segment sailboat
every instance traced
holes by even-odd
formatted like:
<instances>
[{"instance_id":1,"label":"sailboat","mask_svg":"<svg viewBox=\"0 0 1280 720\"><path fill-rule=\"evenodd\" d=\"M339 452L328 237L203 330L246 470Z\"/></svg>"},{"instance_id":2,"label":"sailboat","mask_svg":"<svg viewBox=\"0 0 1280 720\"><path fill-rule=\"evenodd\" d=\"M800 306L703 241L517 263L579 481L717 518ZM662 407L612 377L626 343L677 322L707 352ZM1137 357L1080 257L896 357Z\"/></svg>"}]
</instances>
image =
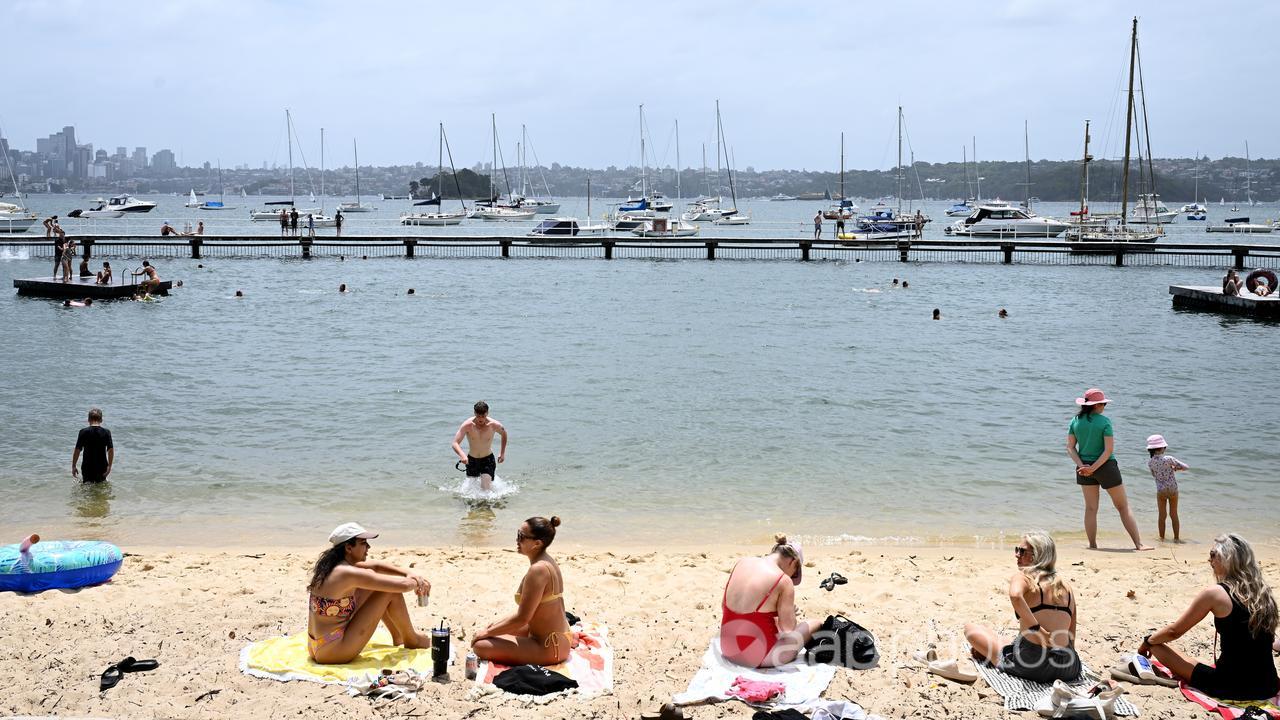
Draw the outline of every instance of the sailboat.
<instances>
[{"instance_id":1,"label":"sailboat","mask_svg":"<svg viewBox=\"0 0 1280 720\"><path fill-rule=\"evenodd\" d=\"M974 210L976 199L969 173L969 162L967 156L967 146L962 146L962 160L967 199L961 202L955 204L944 213L950 217L968 217ZM976 137L974 138L975 148L975 160L976 158Z\"/></svg>"},{"instance_id":2,"label":"sailboat","mask_svg":"<svg viewBox=\"0 0 1280 720\"><path fill-rule=\"evenodd\" d=\"M6 167L15 191L15 198L18 204L0 202L0 233L20 233L26 231L40 219L36 214L29 212L22 200L23 194L18 186L8 153L4 153Z\"/></svg>"},{"instance_id":3,"label":"sailboat","mask_svg":"<svg viewBox=\"0 0 1280 720\"><path fill-rule=\"evenodd\" d=\"M1197 157L1195 167L1195 188L1193 196L1193 202L1184 205L1179 209L1179 213L1184 213L1187 220L1198 221L1203 221L1207 220L1207 208L1199 202L1198 184L1199 180L1199 154L1197 150Z\"/></svg>"},{"instance_id":4,"label":"sailboat","mask_svg":"<svg viewBox=\"0 0 1280 720\"><path fill-rule=\"evenodd\" d=\"M836 203L823 212L823 218L830 220L852 219L859 209L857 205L847 198L845 192L845 158L844 133L841 131L840 142L840 170L839 193Z\"/></svg>"},{"instance_id":5,"label":"sailboat","mask_svg":"<svg viewBox=\"0 0 1280 720\"><path fill-rule=\"evenodd\" d=\"M587 177L587 219L585 223L574 217L553 217L544 219L528 233L529 236L545 237L572 236L594 234L602 234L610 228L607 224L590 224L592 194L590 177Z\"/></svg>"},{"instance_id":6,"label":"sailboat","mask_svg":"<svg viewBox=\"0 0 1280 720\"><path fill-rule=\"evenodd\" d=\"M1119 216L1109 218L1103 227L1081 226L1068 231L1068 243L1153 243L1164 233L1159 224L1159 216L1154 217L1158 228L1154 231L1129 228L1128 195L1132 140L1135 132L1135 110L1134 81L1137 64L1137 19L1135 16L1132 25L1126 119L1126 134L1121 186L1121 204ZM1073 252L1089 252L1078 245L1073 248ZM1146 135L1148 145L1147 155L1150 159L1149 135ZM1139 74L1139 88L1145 91ZM1145 100L1143 123L1146 127ZM1140 165L1139 172L1144 171Z\"/></svg>"},{"instance_id":7,"label":"sailboat","mask_svg":"<svg viewBox=\"0 0 1280 720\"><path fill-rule=\"evenodd\" d=\"M533 208L536 214L554 214L560 211L560 203L556 202L552 196L540 163L538 169L547 199L534 198L532 184L529 178L527 156L529 149L529 142L526 126L522 123L522 141L519 149L520 175L520 192L518 202L512 203L524 209ZM534 154L537 163L536 150Z\"/></svg>"},{"instance_id":8,"label":"sailboat","mask_svg":"<svg viewBox=\"0 0 1280 720\"><path fill-rule=\"evenodd\" d=\"M227 206L224 202L224 189L220 161L219 159L218 164L219 196L219 200L215 201L206 200L206 201L196 206L201 210L214 211L234 209L234 206Z\"/></svg>"},{"instance_id":9,"label":"sailboat","mask_svg":"<svg viewBox=\"0 0 1280 720\"><path fill-rule=\"evenodd\" d=\"M198 208L202 204L197 195L194 189L191 188L188 201L184 205L184 207L191 208Z\"/></svg>"},{"instance_id":10,"label":"sailboat","mask_svg":"<svg viewBox=\"0 0 1280 720\"><path fill-rule=\"evenodd\" d=\"M712 221L721 217L720 206L722 198L717 194L713 196L706 161L706 147L704 142L702 146L702 169L703 181L707 191L707 195L702 196L691 202L681 217L685 222L693 222ZM717 149L717 166L719 161L719 154ZM717 167L717 179L720 171Z\"/></svg>"},{"instance_id":11,"label":"sailboat","mask_svg":"<svg viewBox=\"0 0 1280 720\"><path fill-rule=\"evenodd\" d=\"M281 201L265 201L264 206L282 206L274 208L270 207L260 210L254 210L250 212L250 219L254 221L278 221L281 209L286 207L290 208L296 205L293 159L293 127L290 110L286 109L286 126L288 137L288 150L290 199ZM304 214L318 211L318 208L298 209L299 214Z\"/></svg>"},{"instance_id":12,"label":"sailboat","mask_svg":"<svg viewBox=\"0 0 1280 720\"><path fill-rule=\"evenodd\" d=\"M721 217L713 221L715 225L745 225L751 222L751 212L740 212L737 207L735 175L728 146L725 140L718 99L716 101L716 116L718 136L718 145L723 146L725 155L725 164L728 177L732 204L730 208L721 210Z\"/></svg>"},{"instance_id":13,"label":"sailboat","mask_svg":"<svg viewBox=\"0 0 1280 720\"><path fill-rule=\"evenodd\" d=\"M536 215L536 210L527 210L520 208L513 197L508 183L508 197L512 202L504 205L496 202L500 195L494 182L494 177L498 167L498 139L496 127L496 115L491 114L493 149L493 162L489 176L489 200L476 203L474 210L470 213L469 217L492 221L513 221L530 220ZM505 164L503 166L504 178L506 175Z\"/></svg>"},{"instance_id":14,"label":"sailboat","mask_svg":"<svg viewBox=\"0 0 1280 720\"><path fill-rule=\"evenodd\" d=\"M355 166L355 185L357 198L355 202L344 202L339 204L338 209L342 213L365 212L370 212L378 209L371 205L366 205L361 202L361 196L358 153L358 147L355 139L353 137L353 150Z\"/></svg>"},{"instance_id":15,"label":"sailboat","mask_svg":"<svg viewBox=\"0 0 1280 720\"><path fill-rule=\"evenodd\" d=\"M842 240L873 240L907 238L916 238L922 235L924 226L931 220L920 211L904 214L902 208L904 169L902 158L902 137L903 115L902 107L899 105L897 115L897 170L896 211L890 208L882 202L871 208L869 214L858 216L854 223L853 232L840 233L837 237Z\"/></svg>"},{"instance_id":16,"label":"sailboat","mask_svg":"<svg viewBox=\"0 0 1280 720\"><path fill-rule=\"evenodd\" d=\"M644 104L639 104L640 157L641 161L640 198L630 197L618 207L612 219L613 229L624 230L635 230L640 228L646 220L664 218L674 206L663 194L653 189L648 182Z\"/></svg>"},{"instance_id":17,"label":"sailboat","mask_svg":"<svg viewBox=\"0 0 1280 720\"><path fill-rule=\"evenodd\" d=\"M443 158L447 141L443 127L443 123L439 123L437 188L435 194L431 199L414 204L435 205L439 208L439 212L429 213L411 213L401 214L400 223L407 226L446 226L459 225L467 215L467 209L461 193L460 182L456 174L450 149L451 169L459 199L462 204L461 212L448 213L443 211L442 203L443 195Z\"/></svg>"}]
</instances>

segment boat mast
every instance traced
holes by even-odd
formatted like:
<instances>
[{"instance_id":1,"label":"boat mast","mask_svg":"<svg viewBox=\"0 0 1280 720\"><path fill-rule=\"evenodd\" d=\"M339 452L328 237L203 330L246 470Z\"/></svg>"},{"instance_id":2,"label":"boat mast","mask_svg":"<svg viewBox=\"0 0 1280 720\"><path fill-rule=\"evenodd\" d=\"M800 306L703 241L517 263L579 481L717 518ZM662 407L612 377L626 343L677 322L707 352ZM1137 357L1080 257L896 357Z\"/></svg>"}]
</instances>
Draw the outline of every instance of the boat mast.
<instances>
[{"instance_id":1,"label":"boat mast","mask_svg":"<svg viewBox=\"0 0 1280 720\"><path fill-rule=\"evenodd\" d=\"M286 107L286 122L288 141L288 151L289 173L291 206L296 204L292 155L292 125L290 112Z\"/></svg>"},{"instance_id":2,"label":"boat mast","mask_svg":"<svg viewBox=\"0 0 1280 720\"><path fill-rule=\"evenodd\" d=\"M1031 182L1031 164L1029 158L1029 128L1028 121L1024 118L1024 148L1026 167L1025 194L1025 208L1029 214L1032 210L1030 192Z\"/></svg>"},{"instance_id":3,"label":"boat mast","mask_svg":"<svg viewBox=\"0 0 1280 720\"><path fill-rule=\"evenodd\" d=\"M323 126L320 130L321 144L321 186L320 207L321 215L324 211L325 187L325 141L324 137L325 133Z\"/></svg>"},{"instance_id":4,"label":"boat mast","mask_svg":"<svg viewBox=\"0 0 1280 720\"><path fill-rule=\"evenodd\" d=\"M716 142L716 199L718 203L722 199L721 172L720 158L721 146L720 136L718 131ZM719 126L719 102L717 98L716 103L717 126Z\"/></svg>"},{"instance_id":5,"label":"boat mast","mask_svg":"<svg viewBox=\"0 0 1280 720\"><path fill-rule=\"evenodd\" d=\"M1122 227L1127 221L1127 213L1131 144L1133 129L1134 95L1134 76L1137 40L1137 18L1135 15L1132 25L1131 48L1128 84L1128 97L1126 117L1126 129L1125 150L1122 175L1121 202L1121 216L1120 220Z\"/></svg>"},{"instance_id":6,"label":"boat mast","mask_svg":"<svg viewBox=\"0 0 1280 720\"><path fill-rule=\"evenodd\" d=\"M981 203L981 196L980 175L977 158L976 145L976 136L973 136L972 141L974 156L973 164L974 172L974 180L976 191L976 203Z\"/></svg>"},{"instance_id":7,"label":"boat mast","mask_svg":"<svg viewBox=\"0 0 1280 720\"><path fill-rule=\"evenodd\" d=\"M1247 139L1245 142L1246 156L1246 171L1245 175L1246 197L1247 204L1253 207L1254 203L1251 194L1251 163Z\"/></svg>"},{"instance_id":8,"label":"boat mast","mask_svg":"<svg viewBox=\"0 0 1280 720\"><path fill-rule=\"evenodd\" d=\"M682 200L681 177L680 149L679 136L679 130L678 119L675 119L675 126L676 152L676 173L677 201Z\"/></svg>"},{"instance_id":9,"label":"boat mast","mask_svg":"<svg viewBox=\"0 0 1280 720\"><path fill-rule=\"evenodd\" d=\"M436 195L439 202L438 208L438 212L443 213L443 197L442 193L443 183L443 152L444 138L443 123L439 122L438 152L437 194Z\"/></svg>"},{"instance_id":10,"label":"boat mast","mask_svg":"<svg viewBox=\"0 0 1280 720\"><path fill-rule=\"evenodd\" d=\"M355 178L357 197L357 207L362 206L359 173L358 150L357 142L353 137L353 151L355 162Z\"/></svg>"},{"instance_id":11,"label":"boat mast","mask_svg":"<svg viewBox=\"0 0 1280 720\"><path fill-rule=\"evenodd\" d=\"M726 213L722 210L721 215L724 216L736 214L737 210L736 203L736 189L734 180L733 165L730 159L727 143L724 139L723 127L719 107L719 102L717 98L716 107L718 138L718 145L724 146L726 169L728 175L732 204L730 212Z\"/></svg>"},{"instance_id":12,"label":"boat mast","mask_svg":"<svg viewBox=\"0 0 1280 720\"><path fill-rule=\"evenodd\" d=\"M1157 227L1159 231L1161 223L1155 174L1151 147L1150 143L1149 118L1145 103L1145 84L1141 67L1141 57L1139 52L1136 56L1137 61L1138 83L1142 106L1143 136L1146 142L1147 165L1146 170L1146 177L1150 184L1149 206L1144 217L1148 218L1154 214ZM1135 23L1134 36L1134 44L1136 52L1136 25Z\"/></svg>"},{"instance_id":13,"label":"boat mast","mask_svg":"<svg viewBox=\"0 0 1280 720\"><path fill-rule=\"evenodd\" d=\"M647 177L647 170L645 154L645 146L644 125L643 104L639 104L639 111L640 137L640 146L642 169L642 198L648 198Z\"/></svg>"},{"instance_id":14,"label":"boat mast","mask_svg":"<svg viewBox=\"0 0 1280 720\"><path fill-rule=\"evenodd\" d=\"M1088 208L1089 172L1088 167L1089 163L1092 159L1088 151L1090 139L1090 135L1089 131L1090 121L1086 119L1084 139L1084 152L1082 160L1082 170L1081 195L1079 217L1082 221L1087 217Z\"/></svg>"},{"instance_id":15,"label":"boat mast","mask_svg":"<svg viewBox=\"0 0 1280 720\"><path fill-rule=\"evenodd\" d=\"M839 200L842 206L845 196L845 156L844 133L842 130L840 137L841 140L840 145L841 150L840 159L840 196Z\"/></svg>"},{"instance_id":16,"label":"boat mast","mask_svg":"<svg viewBox=\"0 0 1280 720\"><path fill-rule=\"evenodd\" d=\"M902 213L901 201L903 173L902 172L902 123L903 115L901 106L898 106L898 116L897 120L898 128L897 156L897 211L896 216L900 217Z\"/></svg>"},{"instance_id":17,"label":"boat mast","mask_svg":"<svg viewBox=\"0 0 1280 720\"><path fill-rule=\"evenodd\" d=\"M224 188L223 184L221 167L220 158L217 160L218 164L219 190L220 205L225 205Z\"/></svg>"},{"instance_id":18,"label":"boat mast","mask_svg":"<svg viewBox=\"0 0 1280 720\"><path fill-rule=\"evenodd\" d=\"M1195 173L1194 180L1195 182L1193 198L1193 204L1199 202L1198 188L1199 172L1199 155L1198 148L1196 152ZM1206 205L1207 203L1207 197L1206 199Z\"/></svg>"},{"instance_id":19,"label":"boat mast","mask_svg":"<svg viewBox=\"0 0 1280 720\"><path fill-rule=\"evenodd\" d=\"M489 199L491 207L496 200L494 184L494 175L497 170L497 146L496 123L496 113L491 113L493 160L490 175L490 180Z\"/></svg>"}]
</instances>

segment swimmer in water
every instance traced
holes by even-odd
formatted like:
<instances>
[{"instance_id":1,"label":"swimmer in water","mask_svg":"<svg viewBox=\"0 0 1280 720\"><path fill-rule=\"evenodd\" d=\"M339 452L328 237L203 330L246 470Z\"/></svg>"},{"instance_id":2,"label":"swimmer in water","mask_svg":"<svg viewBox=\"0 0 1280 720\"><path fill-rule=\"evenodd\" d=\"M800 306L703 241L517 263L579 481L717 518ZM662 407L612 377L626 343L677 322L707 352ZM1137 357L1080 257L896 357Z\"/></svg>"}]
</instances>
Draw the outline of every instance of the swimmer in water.
<instances>
[{"instance_id":1,"label":"swimmer in water","mask_svg":"<svg viewBox=\"0 0 1280 720\"><path fill-rule=\"evenodd\" d=\"M932 310L932 320L941 320L941 314L940 309L936 308Z\"/></svg>"},{"instance_id":2,"label":"swimmer in water","mask_svg":"<svg viewBox=\"0 0 1280 720\"><path fill-rule=\"evenodd\" d=\"M504 425L488 416L489 408L486 402L480 401L473 406L474 415L462 423L453 439L451 447L460 460L466 464L466 477L471 478L478 478L483 491L490 492L496 471L496 465L505 461L505 453L508 442L508 435ZM501 436L501 444L496 459L492 450L492 443L495 433ZM462 450L461 442L465 436L467 443L467 451Z\"/></svg>"},{"instance_id":3,"label":"swimmer in water","mask_svg":"<svg viewBox=\"0 0 1280 720\"><path fill-rule=\"evenodd\" d=\"M238 298L243 298L244 296L243 291L238 289L235 293L235 297Z\"/></svg>"},{"instance_id":4,"label":"swimmer in water","mask_svg":"<svg viewBox=\"0 0 1280 720\"><path fill-rule=\"evenodd\" d=\"M347 291L347 287L345 283L341 284L340 285L338 291L341 293L346 293Z\"/></svg>"}]
</instances>

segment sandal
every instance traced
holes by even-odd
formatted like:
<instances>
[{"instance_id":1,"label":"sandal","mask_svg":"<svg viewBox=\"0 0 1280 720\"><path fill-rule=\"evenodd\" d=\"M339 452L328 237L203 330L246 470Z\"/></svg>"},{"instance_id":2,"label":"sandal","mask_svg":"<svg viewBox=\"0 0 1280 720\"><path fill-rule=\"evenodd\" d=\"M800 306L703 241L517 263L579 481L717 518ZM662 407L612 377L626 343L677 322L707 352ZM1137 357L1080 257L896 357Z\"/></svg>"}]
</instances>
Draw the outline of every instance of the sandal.
<instances>
[{"instance_id":1,"label":"sandal","mask_svg":"<svg viewBox=\"0 0 1280 720\"><path fill-rule=\"evenodd\" d=\"M121 673L147 672L154 670L160 667L158 661L153 659L141 660L137 660L130 655L116 665Z\"/></svg>"},{"instance_id":2,"label":"sandal","mask_svg":"<svg viewBox=\"0 0 1280 720\"><path fill-rule=\"evenodd\" d=\"M819 587L829 592L834 590L834 587L838 585L843 585L848 583L848 579L836 572L834 572L828 577L820 582Z\"/></svg>"},{"instance_id":3,"label":"sandal","mask_svg":"<svg viewBox=\"0 0 1280 720\"><path fill-rule=\"evenodd\" d=\"M641 720L685 720L685 716L682 709L672 703L665 703L656 714L641 714Z\"/></svg>"},{"instance_id":4,"label":"sandal","mask_svg":"<svg viewBox=\"0 0 1280 720\"><path fill-rule=\"evenodd\" d=\"M112 664L105 669L100 677L100 692L104 692L114 687L119 682L122 677L122 672L117 664Z\"/></svg>"}]
</instances>

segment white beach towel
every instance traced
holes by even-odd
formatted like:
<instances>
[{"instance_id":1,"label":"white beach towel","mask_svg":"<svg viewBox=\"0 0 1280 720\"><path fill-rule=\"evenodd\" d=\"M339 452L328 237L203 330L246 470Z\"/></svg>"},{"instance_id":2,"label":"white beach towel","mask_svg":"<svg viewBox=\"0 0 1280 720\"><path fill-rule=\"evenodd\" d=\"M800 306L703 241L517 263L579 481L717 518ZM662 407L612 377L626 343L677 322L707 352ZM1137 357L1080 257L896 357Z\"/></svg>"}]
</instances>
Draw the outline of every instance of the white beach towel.
<instances>
[{"instance_id":1,"label":"white beach towel","mask_svg":"<svg viewBox=\"0 0 1280 720\"><path fill-rule=\"evenodd\" d=\"M1006 711L1023 711L1034 710L1039 702L1051 695L1054 685L1041 683L1009 675L986 663L975 662L978 671L986 682L1003 697ZM1066 684L1075 690L1086 691L1100 679L1081 662L1082 669L1080 677ZM1128 716L1137 716L1139 712L1136 706L1121 697L1116 699L1114 709L1117 715Z\"/></svg>"},{"instance_id":2,"label":"white beach towel","mask_svg":"<svg viewBox=\"0 0 1280 720\"><path fill-rule=\"evenodd\" d=\"M732 699L728 692L737 677L741 677L754 681L781 683L786 687L785 694L771 705L797 706L816 702L832 680L837 670L836 666L825 664L808 664L803 653L796 661L776 668L749 669L729 662L721 655L719 638L714 638L703 657L701 666L691 681L687 690L673 697L673 702L678 705L688 705L710 701Z\"/></svg>"}]
</instances>

